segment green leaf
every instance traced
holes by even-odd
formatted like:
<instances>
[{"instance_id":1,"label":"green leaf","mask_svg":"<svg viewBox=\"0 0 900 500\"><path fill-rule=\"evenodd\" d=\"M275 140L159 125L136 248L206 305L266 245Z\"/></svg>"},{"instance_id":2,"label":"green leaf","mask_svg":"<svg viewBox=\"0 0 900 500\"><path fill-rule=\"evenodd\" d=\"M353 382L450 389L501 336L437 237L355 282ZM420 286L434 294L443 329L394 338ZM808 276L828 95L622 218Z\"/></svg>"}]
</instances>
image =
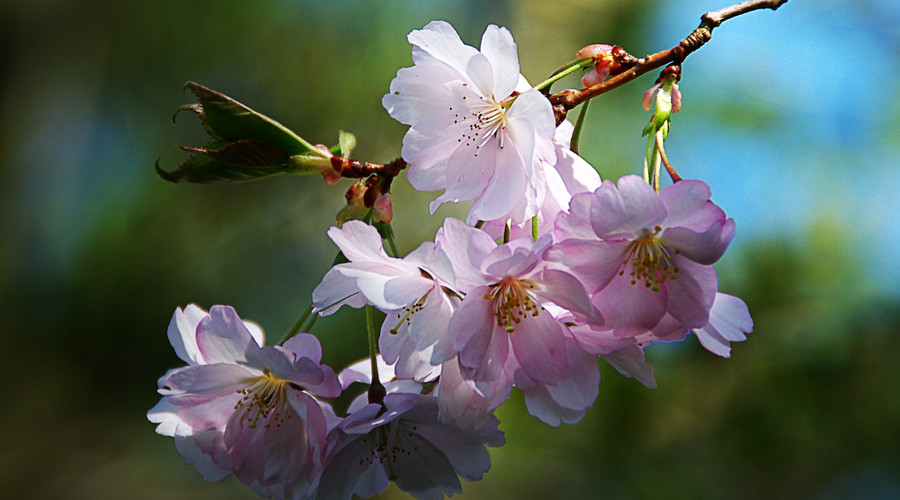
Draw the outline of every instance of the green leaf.
<instances>
[{"instance_id":1,"label":"green leaf","mask_svg":"<svg viewBox=\"0 0 900 500\"><path fill-rule=\"evenodd\" d=\"M203 127L213 138L213 142L203 147L179 147L183 150L194 154L172 171L163 171L157 163L156 171L163 179L172 182L218 183L244 181L267 177L284 173L321 173L323 166L328 167L328 154L320 151L276 121L247 107L229 97L193 82L186 84L200 102L183 105L177 109L173 119L184 110L197 115Z\"/></svg>"},{"instance_id":2,"label":"green leaf","mask_svg":"<svg viewBox=\"0 0 900 500\"><path fill-rule=\"evenodd\" d=\"M216 141L202 148L194 148L182 147L183 150L195 153L172 171L163 171L157 162L155 168L158 175L169 182L187 182L208 184L246 181L286 173L286 166L276 158L281 157L287 158L285 153L266 144L252 141L240 141L232 143Z\"/></svg>"},{"instance_id":3,"label":"green leaf","mask_svg":"<svg viewBox=\"0 0 900 500\"><path fill-rule=\"evenodd\" d=\"M229 141L250 140L263 142L279 148L290 155L297 154L313 150L313 146L277 121L257 112L229 97L194 82L187 82L186 87L200 100L199 104L183 106L178 111L189 110L198 114L207 131L216 138Z\"/></svg>"}]
</instances>

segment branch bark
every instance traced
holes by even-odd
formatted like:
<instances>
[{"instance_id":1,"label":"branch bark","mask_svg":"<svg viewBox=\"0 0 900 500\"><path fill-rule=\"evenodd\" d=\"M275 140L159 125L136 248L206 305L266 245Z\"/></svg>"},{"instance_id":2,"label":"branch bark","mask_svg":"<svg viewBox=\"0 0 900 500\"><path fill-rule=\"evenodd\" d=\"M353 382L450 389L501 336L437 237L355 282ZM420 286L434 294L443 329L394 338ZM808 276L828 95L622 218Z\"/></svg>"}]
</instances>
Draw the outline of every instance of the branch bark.
<instances>
[{"instance_id":1,"label":"branch bark","mask_svg":"<svg viewBox=\"0 0 900 500\"><path fill-rule=\"evenodd\" d=\"M702 15L700 25L676 46L664 51L653 54L640 59L630 68L596 85L577 91L568 90L548 97L558 114L564 114L579 104L619 87L650 71L671 63L680 63L691 53L698 49L711 39L713 30L727 20L755 10L766 9L776 10L789 0L749 0L714 11L708 12Z\"/></svg>"}]
</instances>

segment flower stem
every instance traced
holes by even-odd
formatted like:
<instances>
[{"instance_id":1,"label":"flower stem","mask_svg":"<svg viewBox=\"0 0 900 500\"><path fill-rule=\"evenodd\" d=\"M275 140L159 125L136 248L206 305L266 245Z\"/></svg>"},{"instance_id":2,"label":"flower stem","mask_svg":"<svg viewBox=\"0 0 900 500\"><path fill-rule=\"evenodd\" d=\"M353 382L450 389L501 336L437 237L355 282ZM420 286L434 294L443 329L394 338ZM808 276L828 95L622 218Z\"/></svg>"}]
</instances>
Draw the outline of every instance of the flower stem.
<instances>
[{"instance_id":1,"label":"flower stem","mask_svg":"<svg viewBox=\"0 0 900 500\"><path fill-rule=\"evenodd\" d=\"M536 90L543 90L562 78L581 69L589 67L593 64L593 59L587 58L589 59L577 59L568 63L557 71L547 79L534 87Z\"/></svg>"},{"instance_id":2,"label":"flower stem","mask_svg":"<svg viewBox=\"0 0 900 500\"><path fill-rule=\"evenodd\" d=\"M531 222L532 237L534 241L537 241L539 236L538 229L538 216L536 215L532 217Z\"/></svg>"},{"instance_id":3,"label":"flower stem","mask_svg":"<svg viewBox=\"0 0 900 500\"><path fill-rule=\"evenodd\" d=\"M654 138L655 140L655 133L651 132L648 142L645 154L643 165L643 177L646 183L650 184L649 167L650 164L655 151L654 149L655 145Z\"/></svg>"},{"instance_id":4,"label":"flower stem","mask_svg":"<svg viewBox=\"0 0 900 500\"><path fill-rule=\"evenodd\" d=\"M683 180L676 172L668 159L664 149L663 139L659 134L655 135L656 139L656 145L658 152L663 164L667 170L671 179L672 179L673 183L676 183Z\"/></svg>"},{"instance_id":5,"label":"flower stem","mask_svg":"<svg viewBox=\"0 0 900 500\"><path fill-rule=\"evenodd\" d=\"M380 403L383 401L386 391L379 379L378 370L376 341L374 327L374 322L372 306L367 304L365 308L368 340L372 374L371 383L368 392L368 399L369 403Z\"/></svg>"},{"instance_id":6,"label":"flower stem","mask_svg":"<svg viewBox=\"0 0 900 500\"><path fill-rule=\"evenodd\" d=\"M291 328L278 344L278 345L282 345L288 340L294 336L301 331L301 327L303 324L309 317L313 310L313 306L311 303L302 314L299 319L295 322ZM305 329L309 331L309 328ZM311 323L309 326L312 327ZM312 320L315 321L315 318Z\"/></svg>"},{"instance_id":7,"label":"flower stem","mask_svg":"<svg viewBox=\"0 0 900 500\"><path fill-rule=\"evenodd\" d=\"M387 229L385 239L387 241L390 248L392 257L399 258L399 253L395 244L393 236L393 231L390 223L384 224Z\"/></svg>"},{"instance_id":8,"label":"flower stem","mask_svg":"<svg viewBox=\"0 0 900 500\"><path fill-rule=\"evenodd\" d=\"M588 107L591 101L585 101L582 105L578 116L575 122L570 144L570 150L574 153L578 154L580 135Z\"/></svg>"}]
</instances>

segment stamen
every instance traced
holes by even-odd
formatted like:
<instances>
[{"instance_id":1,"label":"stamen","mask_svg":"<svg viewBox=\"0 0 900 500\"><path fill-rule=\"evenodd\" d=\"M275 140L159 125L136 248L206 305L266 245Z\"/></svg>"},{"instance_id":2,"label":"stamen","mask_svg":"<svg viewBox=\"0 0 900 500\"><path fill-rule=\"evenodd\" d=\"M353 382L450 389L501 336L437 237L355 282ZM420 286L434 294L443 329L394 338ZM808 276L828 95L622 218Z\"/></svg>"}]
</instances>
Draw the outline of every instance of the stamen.
<instances>
[{"instance_id":1,"label":"stamen","mask_svg":"<svg viewBox=\"0 0 900 500\"><path fill-rule=\"evenodd\" d=\"M291 418L293 412L290 407L286 395L286 386L287 382L274 376L267 371L264 375L251 379L249 386L237 391L244 396L234 405L234 410L239 411L243 410L245 414L242 418L249 419L249 428L256 428L258 420L261 418L266 421L265 428L269 428L272 422L277 428L286 420Z\"/></svg>"},{"instance_id":2,"label":"stamen","mask_svg":"<svg viewBox=\"0 0 900 500\"><path fill-rule=\"evenodd\" d=\"M490 290L484 295L484 299L493 301L492 312L497 319L497 326L505 329L508 333L515 332L515 325L519 324L524 318L538 316L542 308L527 290L535 288L534 283L528 280L518 280L513 279L502 281L492 286Z\"/></svg>"},{"instance_id":3,"label":"stamen","mask_svg":"<svg viewBox=\"0 0 900 500\"><path fill-rule=\"evenodd\" d=\"M424 309L424 306L427 298L434 288L431 288L421 297L412 304L403 308L406 313L401 316L398 312L399 321L393 328L389 330L390 334L395 335L398 333L400 327L405 323L409 324L412 315Z\"/></svg>"},{"instance_id":4,"label":"stamen","mask_svg":"<svg viewBox=\"0 0 900 500\"><path fill-rule=\"evenodd\" d=\"M506 114L509 105L482 97L478 100L469 105L470 113L467 117L474 120L464 129L462 137L457 140L467 146L475 146L474 156L478 156L481 148L496 136L498 140L498 145L501 150L505 147L505 135L503 131L507 128L508 121ZM454 123L458 123L467 118L456 113ZM462 96L464 100L467 96Z\"/></svg>"},{"instance_id":5,"label":"stamen","mask_svg":"<svg viewBox=\"0 0 900 500\"><path fill-rule=\"evenodd\" d=\"M624 275L626 265L631 261L631 284L636 285L640 282L654 291L659 291L662 284L669 278L676 279L679 270L673 262L673 256L680 252L676 249L672 250L663 245L659 236L662 231L661 227L657 225L652 232L645 229L641 236L632 241L624 252L623 267L619 273L620 277Z\"/></svg>"}]
</instances>

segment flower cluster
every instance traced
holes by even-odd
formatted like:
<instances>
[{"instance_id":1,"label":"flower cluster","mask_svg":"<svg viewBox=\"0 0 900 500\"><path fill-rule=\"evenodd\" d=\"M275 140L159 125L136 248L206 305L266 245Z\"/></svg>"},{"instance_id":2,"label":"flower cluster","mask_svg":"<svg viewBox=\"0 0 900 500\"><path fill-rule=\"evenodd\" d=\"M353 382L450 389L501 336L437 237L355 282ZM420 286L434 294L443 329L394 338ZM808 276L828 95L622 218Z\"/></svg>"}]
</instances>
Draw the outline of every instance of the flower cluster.
<instances>
[{"instance_id":1,"label":"flower cluster","mask_svg":"<svg viewBox=\"0 0 900 500\"><path fill-rule=\"evenodd\" d=\"M363 184L328 235L342 254L312 293L314 317L334 314L343 307L378 309L384 314L375 354L374 325L370 324L371 357L338 373L322 362L322 350L316 336L293 332L279 345L265 346L262 330L226 306L213 306L208 313L193 304L175 311L167 336L186 366L168 371L159 381L160 403L147 414L160 434L172 436L180 453L209 481L232 474L263 497L344 499L379 494L392 482L417 498L435 499L461 492L459 478L476 481L491 467L487 447L505 443L494 412L518 387L531 415L551 426L578 423L597 398L600 381L599 358L651 388L657 385L643 351L655 342L678 341L693 333L704 347L718 356L730 356L730 343L745 340L753 325L746 305L739 298L719 292L715 265L734 237L735 224L712 200L706 183L672 176L673 184L660 190L658 161L652 186L648 174L602 181L594 168L570 149L574 126L563 120L558 126L549 99L520 75L516 45L507 29L489 25L478 49L463 44L449 23L434 22L410 34L414 66L399 70L382 102L390 116L410 126L401 147L411 185L420 190L443 190L430 209L447 202L472 202L466 222L447 217L435 236L402 258L382 245L385 232L368 223L390 221L389 178L381 184ZM613 62L612 45L590 45L577 54L594 65L582 83L592 86L607 77ZM679 110L681 95L671 78L647 93L665 111L666 133L671 112ZM359 385L369 386L345 410L335 411L335 398ZM364 203L362 193L371 190L388 201Z\"/></svg>"}]
</instances>

